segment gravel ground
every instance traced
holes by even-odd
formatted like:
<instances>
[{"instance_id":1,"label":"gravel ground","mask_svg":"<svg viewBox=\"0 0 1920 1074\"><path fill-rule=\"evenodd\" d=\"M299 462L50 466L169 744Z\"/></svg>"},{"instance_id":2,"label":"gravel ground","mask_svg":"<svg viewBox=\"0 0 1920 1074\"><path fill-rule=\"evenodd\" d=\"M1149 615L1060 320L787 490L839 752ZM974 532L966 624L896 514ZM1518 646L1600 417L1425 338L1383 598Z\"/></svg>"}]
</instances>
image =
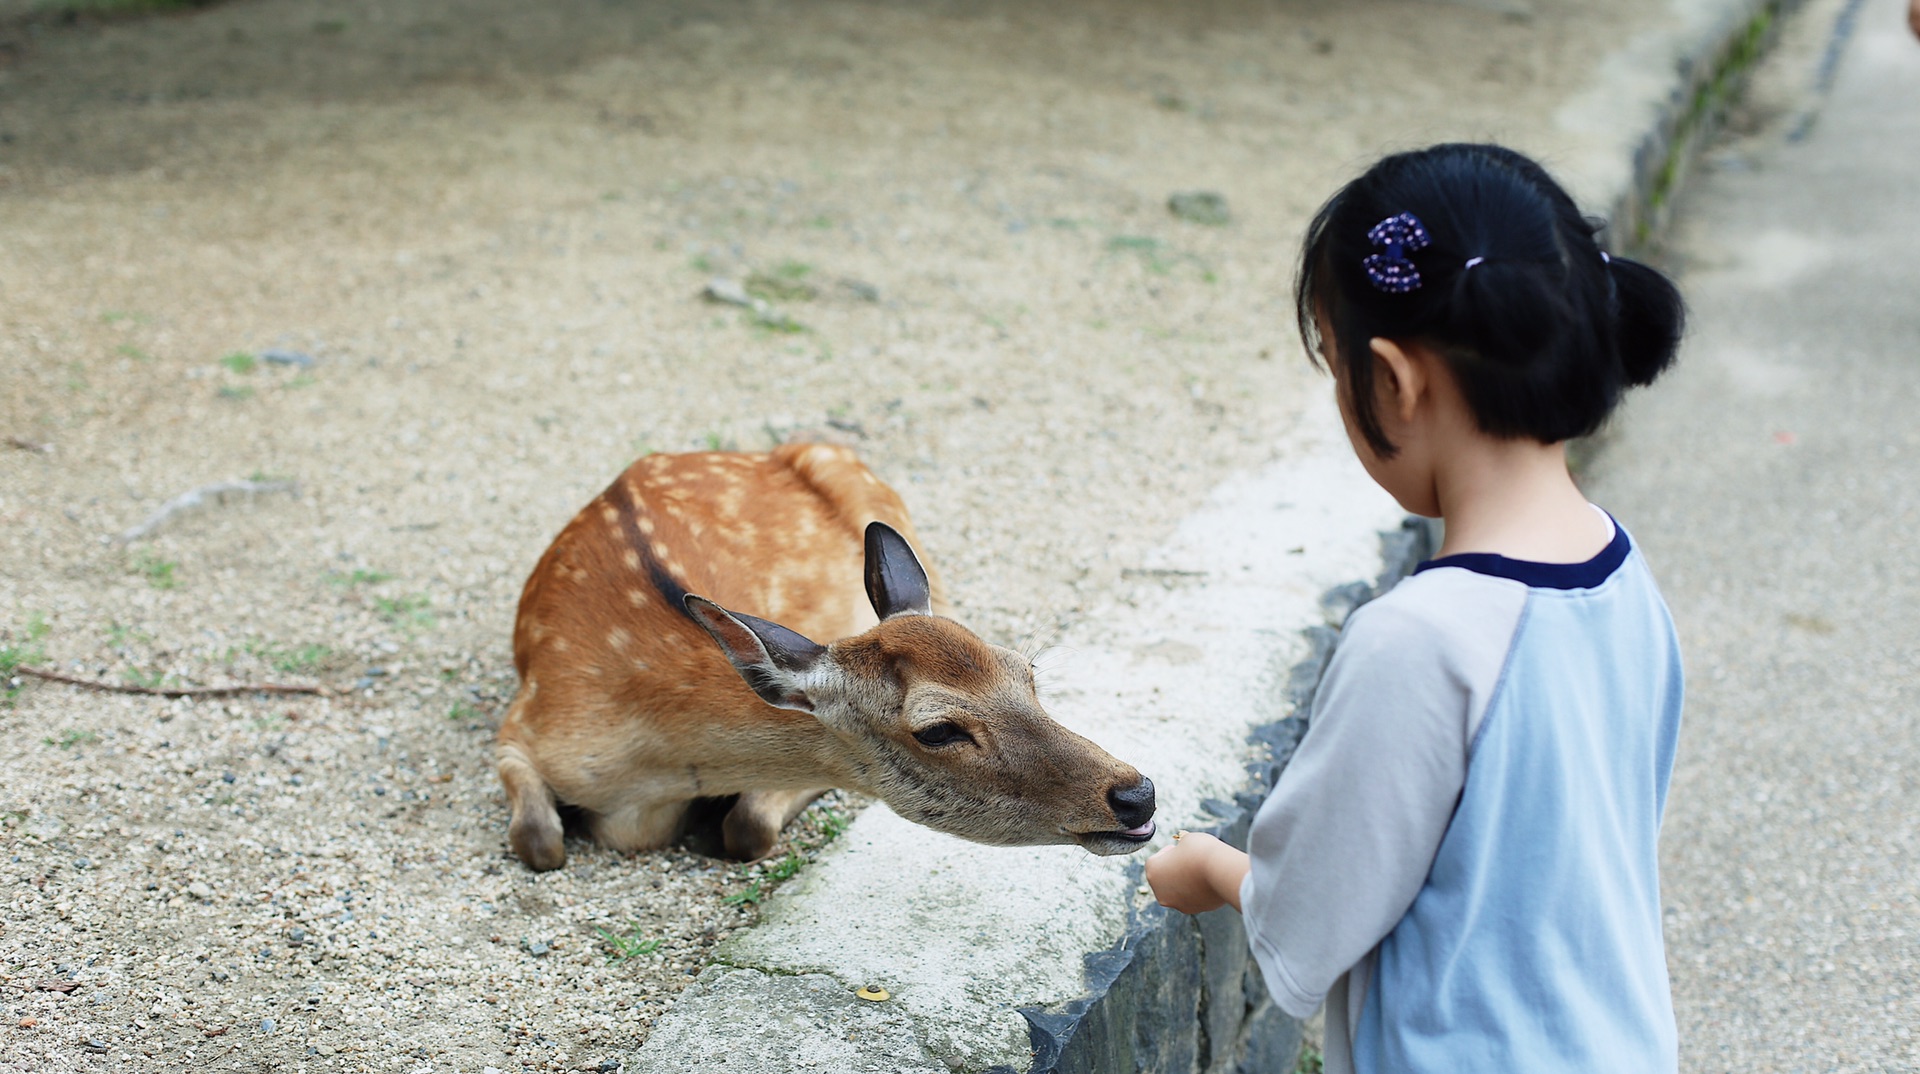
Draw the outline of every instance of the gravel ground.
<instances>
[{"instance_id":1,"label":"gravel ground","mask_svg":"<svg viewBox=\"0 0 1920 1074\"><path fill-rule=\"evenodd\" d=\"M824 437L852 443L901 490L964 618L996 642L1038 644L1073 620L1228 473L1265 462L1317 383L1291 338L1288 261L1307 213L1343 177L1384 149L1447 137L1496 137L1552 155L1555 108L1581 88L1594 45L1665 14L1657 3L1113 4L1067 9L988 4L257 1L138 21L66 24L0 11L0 436L50 448L0 447L0 649L76 676L144 684L320 683L332 696L166 701L18 680L0 714L0 1071L196 1067L210 1070L597 1069L638 1044L717 939L753 921L752 897L801 864L858 802L825 802L757 872L681 851L625 858L574 844L565 870L535 877L508 856L489 736L512 687L508 633L522 577L559 525L638 453ZM183 490L245 478L298 485L176 517L142 540L111 540ZM767 317L698 297L715 275L769 296ZM1224 194L1224 227L1174 217L1170 194Z\"/></svg>"}]
</instances>

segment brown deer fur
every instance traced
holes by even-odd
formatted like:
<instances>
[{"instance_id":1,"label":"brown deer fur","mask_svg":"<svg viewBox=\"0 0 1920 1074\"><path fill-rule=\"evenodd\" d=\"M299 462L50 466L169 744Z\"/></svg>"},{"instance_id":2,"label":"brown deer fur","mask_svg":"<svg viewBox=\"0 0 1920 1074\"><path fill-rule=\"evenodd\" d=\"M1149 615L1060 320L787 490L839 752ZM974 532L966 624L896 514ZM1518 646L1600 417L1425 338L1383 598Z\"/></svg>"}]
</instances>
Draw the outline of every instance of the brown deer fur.
<instances>
[{"instance_id":1,"label":"brown deer fur","mask_svg":"<svg viewBox=\"0 0 1920 1074\"><path fill-rule=\"evenodd\" d=\"M707 453L642 457L572 520L541 558L522 591L513 650L521 684L499 732L498 767L513 812L508 834L515 853L533 869L554 869L565 861L557 803L579 808L598 842L627 851L662 847L678 837L692 799L739 795L722 826L728 853L751 860L769 852L783 826L825 788L842 787L874 793L907 818L977 841L1005 845L1077 842L1098 853L1130 852L1151 835L1152 789L1136 770L1049 719L1036 698L1028 660L984 641L950 619L939 581L910 550L915 535L900 498L844 447L792 443L765 454Z\"/></svg>"}]
</instances>

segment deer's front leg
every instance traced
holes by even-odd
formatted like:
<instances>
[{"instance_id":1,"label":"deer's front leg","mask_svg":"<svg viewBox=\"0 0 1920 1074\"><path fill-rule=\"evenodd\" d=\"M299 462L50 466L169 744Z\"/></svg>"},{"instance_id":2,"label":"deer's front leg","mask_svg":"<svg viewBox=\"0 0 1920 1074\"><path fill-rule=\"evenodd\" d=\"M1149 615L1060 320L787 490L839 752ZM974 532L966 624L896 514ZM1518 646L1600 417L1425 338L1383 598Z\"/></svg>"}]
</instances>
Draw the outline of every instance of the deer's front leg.
<instances>
[{"instance_id":1,"label":"deer's front leg","mask_svg":"<svg viewBox=\"0 0 1920 1074\"><path fill-rule=\"evenodd\" d=\"M766 791L742 793L723 821L722 828L725 848L729 856L745 861L759 860L769 854L787 824L828 788L799 791Z\"/></svg>"}]
</instances>

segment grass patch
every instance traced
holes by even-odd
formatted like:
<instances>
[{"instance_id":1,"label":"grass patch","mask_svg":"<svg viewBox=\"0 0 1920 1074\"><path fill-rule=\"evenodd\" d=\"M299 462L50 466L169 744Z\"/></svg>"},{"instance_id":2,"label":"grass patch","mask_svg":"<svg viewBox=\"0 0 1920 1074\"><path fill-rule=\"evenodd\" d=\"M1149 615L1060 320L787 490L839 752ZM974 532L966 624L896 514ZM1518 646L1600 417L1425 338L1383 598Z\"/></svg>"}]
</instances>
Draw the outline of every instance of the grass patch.
<instances>
[{"instance_id":1,"label":"grass patch","mask_svg":"<svg viewBox=\"0 0 1920 1074\"><path fill-rule=\"evenodd\" d=\"M323 580L329 585L338 588L352 588L384 582L393 578L392 574L380 571L357 568L350 572L328 571Z\"/></svg>"},{"instance_id":2,"label":"grass patch","mask_svg":"<svg viewBox=\"0 0 1920 1074\"><path fill-rule=\"evenodd\" d=\"M484 717L484 712L476 706L467 702L462 701L453 703L447 715L447 720L464 724Z\"/></svg>"},{"instance_id":3,"label":"grass patch","mask_svg":"<svg viewBox=\"0 0 1920 1074\"><path fill-rule=\"evenodd\" d=\"M11 705L20 688L14 679L15 670L22 664L34 665L45 662L46 656L43 642L50 633L50 626L40 613L32 613L17 640L0 648L0 698L0 702Z\"/></svg>"},{"instance_id":4,"label":"grass patch","mask_svg":"<svg viewBox=\"0 0 1920 1074\"><path fill-rule=\"evenodd\" d=\"M375 597L374 602L376 613L388 623L407 631L430 629L436 624L436 616L429 610L430 600L426 595L413 595L393 598Z\"/></svg>"},{"instance_id":5,"label":"grass patch","mask_svg":"<svg viewBox=\"0 0 1920 1074\"><path fill-rule=\"evenodd\" d=\"M624 932L617 933L605 928L597 928L596 931L607 948L606 958L608 963L618 963L655 953L665 942L659 938L645 938L638 922L631 922Z\"/></svg>"},{"instance_id":6,"label":"grass patch","mask_svg":"<svg viewBox=\"0 0 1920 1074\"><path fill-rule=\"evenodd\" d=\"M149 689L160 688L169 676L162 670L143 671L137 668L128 668L123 671L123 678L133 685Z\"/></svg>"},{"instance_id":7,"label":"grass patch","mask_svg":"<svg viewBox=\"0 0 1920 1074\"><path fill-rule=\"evenodd\" d=\"M818 297L818 288L806 280L813 270L807 263L787 259L769 272L755 272L748 276L744 286L749 294L770 301L782 302L793 301L808 301Z\"/></svg>"},{"instance_id":8,"label":"grass patch","mask_svg":"<svg viewBox=\"0 0 1920 1074\"><path fill-rule=\"evenodd\" d=\"M851 822L851 818L840 810L824 808L819 811L819 820L820 838L811 845L808 849L818 849L837 839L846 829Z\"/></svg>"},{"instance_id":9,"label":"grass patch","mask_svg":"<svg viewBox=\"0 0 1920 1074\"><path fill-rule=\"evenodd\" d=\"M1137 257L1148 272L1155 275L1170 275L1183 264L1192 267L1204 283L1217 283L1217 277L1206 262L1197 256L1173 250L1156 238L1133 235L1114 235L1107 240L1106 249L1110 255L1131 255Z\"/></svg>"},{"instance_id":10,"label":"grass patch","mask_svg":"<svg viewBox=\"0 0 1920 1074\"><path fill-rule=\"evenodd\" d=\"M149 585L157 589L168 590L177 588L179 581L176 575L178 563L158 556L148 552L141 555L135 560L134 568L146 578Z\"/></svg>"},{"instance_id":11,"label":"grass patch","mask_svg":"<svg viewBox=\"0 0 1920 1074\"><path fill-rule=\"evenodd\" d=\"M220 358L218 363L232 373L244 375L252 373L258 367L258 360L255 355L245 352L234 352Z\"/></svg>"},{"instance_id":12,"label":"grass patch","mask_svg":"<svg viewBox=\"0 0 1920 1074\"><path fill-rule=\"evenodd\" d=\"M132 644L149 644L153 639L152 635L135 629L119 622L115 621L110 623L107 632L107 640L110 647L118 649L127 647Z\"/></svg>"},{"instance_id":13,"label":"grass patch","mask_svg":"<svg viewBox=\"0 0 1920 1074\"><path fill-rule=\"evenodd\" d=\"M51 736L43 738L43 743L48 746L65 749L81 745L91 744L98 741L98 735L93 731L74 729L69 729L56 738Z\"/></svg>"},{"instance_id":14,"label":"grass patch","mask_svg":"<svg viewBox=\"0 0 1920 1074\"><path fill-rule=\"evenodd\" d=\"M269 643L256 642L246 645L244 650L279 671L293 673L314 671L338 655L330 646L314 643L291 646L286 646Z\"/></svg>"},{"instance_id":15,"label":"grass patch","mask_svg":"<svg viewBox=\"0 0 1920 1074\"><path fill-rule=\"evenodd\" d=\"M783 858L771 864L759 864L743 867L739 874L743 879L751 878L746 887L722 899L723 903L734 906L757 905L781 884L791 879L804 869L811 859L800 851L790 850ZM844 830L846 820L838 814L827 811L837 821L832 834L818 841L804 845L801 849L809 852L823 845Z\"/></svg>"},{"instance_id":16,"label":"grass patch","mask_svg":"<svg viewBox=\"0 0 1920 1074\"><path fill-rule=\"evenodd\" d=\"M226 385L220 387L217 392L218 397L232 401L243 401L252 398L255 394L255 389L250 386L243 386Z\"/></svg>"}]
</instances>

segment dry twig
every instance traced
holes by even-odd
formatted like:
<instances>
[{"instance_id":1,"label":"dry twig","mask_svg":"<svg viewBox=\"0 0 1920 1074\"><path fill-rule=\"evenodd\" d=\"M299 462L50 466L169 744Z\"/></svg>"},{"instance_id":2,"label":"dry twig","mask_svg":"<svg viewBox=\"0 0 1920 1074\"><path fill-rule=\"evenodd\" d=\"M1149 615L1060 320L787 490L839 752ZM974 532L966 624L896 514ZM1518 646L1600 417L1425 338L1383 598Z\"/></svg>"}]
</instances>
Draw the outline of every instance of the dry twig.
<instances>
[{"instance_id":1,"label":"dry twig","mask_svg":"<svg viewBox=\"0 0 1920 1074\"><path fill-rule=\"evenodd\" d=\"M30 440L19 436L8 436L5 441L9 446L22 450L43 454L51 454L54 449L51 443Z\"/></svg>"},{"instance_id":2,"label":"dry twig","mask_svg":"<svg viewBox=\"0 0 1920 1074\"><path fill-rule=\"evenodd\" d=\"M233 496L248 497L277 492L297 493L297 483L288 481L250 481L243 481L214 483L190 490L166 502L142 523L119 534L117 539L122 543L130 543L148 536L175 515L205 506L209 501L222 502Z\"/></svg>"},{"instance_id":3,"label":"dry twig","mask_svg":"<svg viewBox=\"0 0 1920 1074\"><path fill-rule=\"evenodd\" d=\"M249 684L214 687L149 687L130 684L119 684L70 676L25 664L15 665L14 672L46 680L107 692L174 698L235 696L253 693L330 696L331 691L323 685L269 684Z\"/></svg>"}]
</instances>

